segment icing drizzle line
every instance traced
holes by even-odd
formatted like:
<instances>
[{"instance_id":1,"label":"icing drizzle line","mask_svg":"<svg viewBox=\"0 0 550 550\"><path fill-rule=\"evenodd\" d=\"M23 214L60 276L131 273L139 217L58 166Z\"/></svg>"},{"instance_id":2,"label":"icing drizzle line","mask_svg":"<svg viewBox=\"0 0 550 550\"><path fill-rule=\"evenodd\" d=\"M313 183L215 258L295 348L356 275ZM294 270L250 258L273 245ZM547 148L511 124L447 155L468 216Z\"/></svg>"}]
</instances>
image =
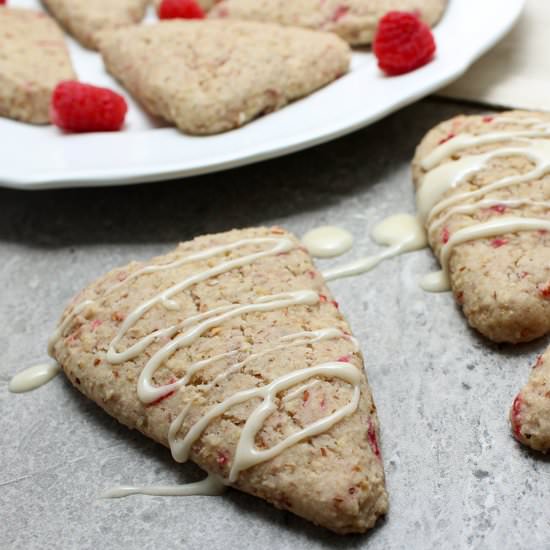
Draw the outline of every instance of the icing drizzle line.
<instances>
[{"instance_id":1,"label":"icing drizzle line","mask_svg":"<svg viewBox=\"0 0 550 550\"><path fill-rule=\"evenodd\" d=\"M441 144L422 160L421 165L426 172L420 184L417 196L418 213L430 234L455 214L469 214L481 209L500 205L513 209L528 206L546 211L550 210L550 202L524 199L482 199L490 192L539 179L550 172L550 140L545 138L550 138L550 125L531 118L511 119L504 116L494 118L492 123L528 124L533 126L527 129L493 132L476 136L469 134L460 134ZM427 276L420 285L426 290L441 291L450 289L449 272L449 261L454 247L468 241L524 231L550 230L550 220L538 217L505 216L458 229L439 250L439 258L442 270ZM504 177L474 190L455 194L447 198L443 198L449 190L456 188L467 181L469 177L483 170L495 158L522 155L535 165L525 174ZM514 141L521 145L503 147L485 153L468 155L456 160L447 160L460 151L467 148ZM433 219L445 211L438 220Z\"/></svg>"}]
</instances>

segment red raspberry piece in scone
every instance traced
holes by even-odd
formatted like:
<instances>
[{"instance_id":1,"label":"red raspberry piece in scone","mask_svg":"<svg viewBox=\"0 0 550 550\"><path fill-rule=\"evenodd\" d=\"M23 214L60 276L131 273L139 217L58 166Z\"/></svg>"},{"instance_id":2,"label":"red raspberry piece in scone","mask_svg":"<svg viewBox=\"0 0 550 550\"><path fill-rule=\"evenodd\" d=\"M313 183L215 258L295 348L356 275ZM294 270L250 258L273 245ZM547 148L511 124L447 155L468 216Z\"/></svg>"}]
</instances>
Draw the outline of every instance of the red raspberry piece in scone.
<instances>
[{"instance_id":1,"label":"red raspberry piece in scone","mask_svg":"<svg viewBox=\"0 0 550 550\"><path fill-rule=\"evenodd\" d=\"M45 6L67 31L71 33L81 44L90 49L97 49L97 36L101 31L123 27L139 23L144 17L146 9L149 4L149 0L41 0Z\"/></svg>"},{"instance_id":2,"label":"red raspberry piece in scone","mask_svg":"<svg viewBox=\"0 0 550 550\"><path fill-rule=\"evenodd\" d=\"M127 103L123 97L110 89L95 86L74 81L65 81L58 84L52 95L50 114L52 123L64 130L74 132L115 131L120 130L124 123L125 116L127 112Z\"/></svg>"},{"instance_id":3,"label":"red raspberry piece in scone","mask_svg":"<svg viewBox=\"0 0 550 550\"><path fill-rule=\"evenodd\" d=\"M516 397L510 412L510 418L513 434L520 442L536 450L544 452L550 450L550 347L544 355L538 357L532 371L528 382Z\"/></svg>"},{"instance_id":4,"label":"red raspberry piece in scone","mask_svg":"<svg viewBox=\"0 0 550 550\"><path fill-rule=\"evenodd\" d=\"M439 125L428 133L417 148L413 169L420 214L427 227L430 245L447 270L450 285L470 324L491 340L498 342L526 342L550 333L550 292L546 292L550 285L550 145L550 115L546 113L514 111L488 117L478 116L460 116Z\"/></svg>"},{"instance_id":5,"label":"red raspberry piece in scone","mask_svg":"<svg viewBox=\"0 0 550 550\"><path fill-rule=\"evenodd\" d=\"M439 21L445 9L447 0L294 0L223 0L214 5L208 16L214 18L229 18L273 22L285 25L297 26L333 32L352 45L362 45L371 43L379 20L389 11L401 11L415 13L428 25L434 25Z\"/></svg>"},{"instance_id":6,"label":"red raspberry piece in scone","mask_svg":"<svg viewBox=\"0 0 550 550\"><path fill-rule=\"evenodd\" d=\"M0 35L2 39L0 61L0 116L11 118L31 123L42 124L48 123L49 119L48 112L51 94L58 81L76 78L62 32L54 21L43 13L29 10L7 7L0 7Z\"/></svg>"},{"instance_id":7,"label":"red raspberry piece in scone","mask_svg":"<svg viewBox=\"0 0 550 550\"><path fill-rule=\"evenodd\" d=\"M279 109L291 101L307 95L337 78L348 70L350 55L349 46L335 35L302 29L246 21L186 20L170 20L151 25L127 28L102 34L100 48L106 67L152 114L162 117L185 132L193 134L211 134L236 128L258 116Z\"/></svg>"}]
</instances>

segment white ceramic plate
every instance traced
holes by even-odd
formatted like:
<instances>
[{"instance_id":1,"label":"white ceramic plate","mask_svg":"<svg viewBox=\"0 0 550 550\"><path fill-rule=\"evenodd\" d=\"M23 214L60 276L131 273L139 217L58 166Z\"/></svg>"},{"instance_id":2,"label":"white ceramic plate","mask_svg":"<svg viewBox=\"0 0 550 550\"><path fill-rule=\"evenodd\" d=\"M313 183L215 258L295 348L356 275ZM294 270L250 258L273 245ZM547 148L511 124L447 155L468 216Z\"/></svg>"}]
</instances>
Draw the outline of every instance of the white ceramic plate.
<instances>
[{"instance_id":1,"label":"white ceramic plate","mask_svg":"<svg viewBox=\"0 0 550 550\"><path fill-rule=\"evenodd\" d=\"M225 169L285 154L324 142L367 125L447 84L464 73L475 60L497 42L513 26L526 0L450 0L447 12L435 31L438 50L436 59L425 67L403 76L388 78L380 74L372 53L354 52L351 72L326 88L277 112L261 118L237 130L211 137L192 137L183 135L173 128L159 127L131 99L126 129L122 132L73 135L64 135L53 127L36 127L0 118L0 185L24 189L34 189L125 184L187 176ZM85 50L71 40L69 45L80 80L121 89L105 72L99 55ZM39 8L39 0L10 0L13 6Z\"/></svg>"}]
</instances>

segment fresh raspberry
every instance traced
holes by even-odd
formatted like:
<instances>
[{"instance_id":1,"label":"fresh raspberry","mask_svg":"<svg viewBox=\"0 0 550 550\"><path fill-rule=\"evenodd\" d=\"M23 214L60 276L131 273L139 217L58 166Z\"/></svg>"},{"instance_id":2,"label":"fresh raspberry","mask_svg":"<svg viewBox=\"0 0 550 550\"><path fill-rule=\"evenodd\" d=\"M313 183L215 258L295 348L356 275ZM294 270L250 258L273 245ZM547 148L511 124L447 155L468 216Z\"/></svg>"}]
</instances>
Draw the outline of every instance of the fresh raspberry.
<instances>
[{"instance_id":1,"label":"fresh raspberry","mask_svg":"<svg viewBox=\"0 0 550 550\"><path fill-rule=\"evenodd\" d=\"M50 109L50 119L52 123L64 130L76 132L110 131L121 130L127 110L127 104L124 98L111 90L73 81L65 81L58 84L54 90L51 100Z\"/></svg>"},{"instance_id":2,"label":"fresh raspberry","mask_svg":"<svg viewBox=\"0 0 550 550\"><path fill-rule=\"evenodd\" d=\"M391 11L380 19L373 43L373 51L378 61L378 65L387 75L398 75L411 71L428 63L434 56L436 46L431 29L414 14L406 12Z\"/></svg>"},{"instance_id":3,"label":"fresh raspberry","mask_svg":"<svg viewBox=\"0 0 550 550\"><path fill-rule=\"evenodd\" d=\"M158 17L161 19L173 19L177 18L190 19L201 19L205 17L205 14L203 10L196 0L162 0L162 1L158 9Z\"/></svg>"}]
</instances>

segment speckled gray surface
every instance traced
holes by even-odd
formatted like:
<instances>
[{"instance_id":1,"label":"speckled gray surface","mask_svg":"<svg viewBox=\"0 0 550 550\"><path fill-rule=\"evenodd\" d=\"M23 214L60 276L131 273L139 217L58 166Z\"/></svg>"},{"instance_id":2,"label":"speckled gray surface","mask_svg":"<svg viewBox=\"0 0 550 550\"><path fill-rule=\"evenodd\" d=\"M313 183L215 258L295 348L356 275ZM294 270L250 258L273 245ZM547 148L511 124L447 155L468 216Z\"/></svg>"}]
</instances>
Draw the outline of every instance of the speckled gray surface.
<instances>
[{"instance_id":1,"label":"speckled gray surface","mask_svg":"<svg viewBox=\"0 0 550 550\"><path fill-rule=\"evenodd\" d=\"M349 257L372 251L368 230L390 212L414 210L408 164L418 139L439 120L470 109L456 104L425 101L349 137L293 156L221 174L181 181L123 188L25 193L0 190L0 347L2 351L0 397L2 432L0 443L0 547L30 550L47 548L242 549L272 548L391 549L546 549L550 547L550 460L521 449L510 435L506 416L514 394L527 378L531 362L546 342L513 348L489 344L468 329L450 294L426 294L417 287L418 278L436 263L427 249L384 264L371 274L330 284L362 345L382 424L382 447L392 508L386 520L367 536L338 537L246 495L231 491L222 497L157 498L139 496L110 502L96 498L103 488L122 483L182 482L199 477L197 469L173 463L167 450L122 427L81 396L61 377L32 394L9 395L6 384L13 373L45 358L45 342L67 300L86 283L112 267L166 251L177 242L199 234L254 224L281 224L299 234L320 224L335 223L352 230L357 242Z\"/></svg>"}]
</instances>

